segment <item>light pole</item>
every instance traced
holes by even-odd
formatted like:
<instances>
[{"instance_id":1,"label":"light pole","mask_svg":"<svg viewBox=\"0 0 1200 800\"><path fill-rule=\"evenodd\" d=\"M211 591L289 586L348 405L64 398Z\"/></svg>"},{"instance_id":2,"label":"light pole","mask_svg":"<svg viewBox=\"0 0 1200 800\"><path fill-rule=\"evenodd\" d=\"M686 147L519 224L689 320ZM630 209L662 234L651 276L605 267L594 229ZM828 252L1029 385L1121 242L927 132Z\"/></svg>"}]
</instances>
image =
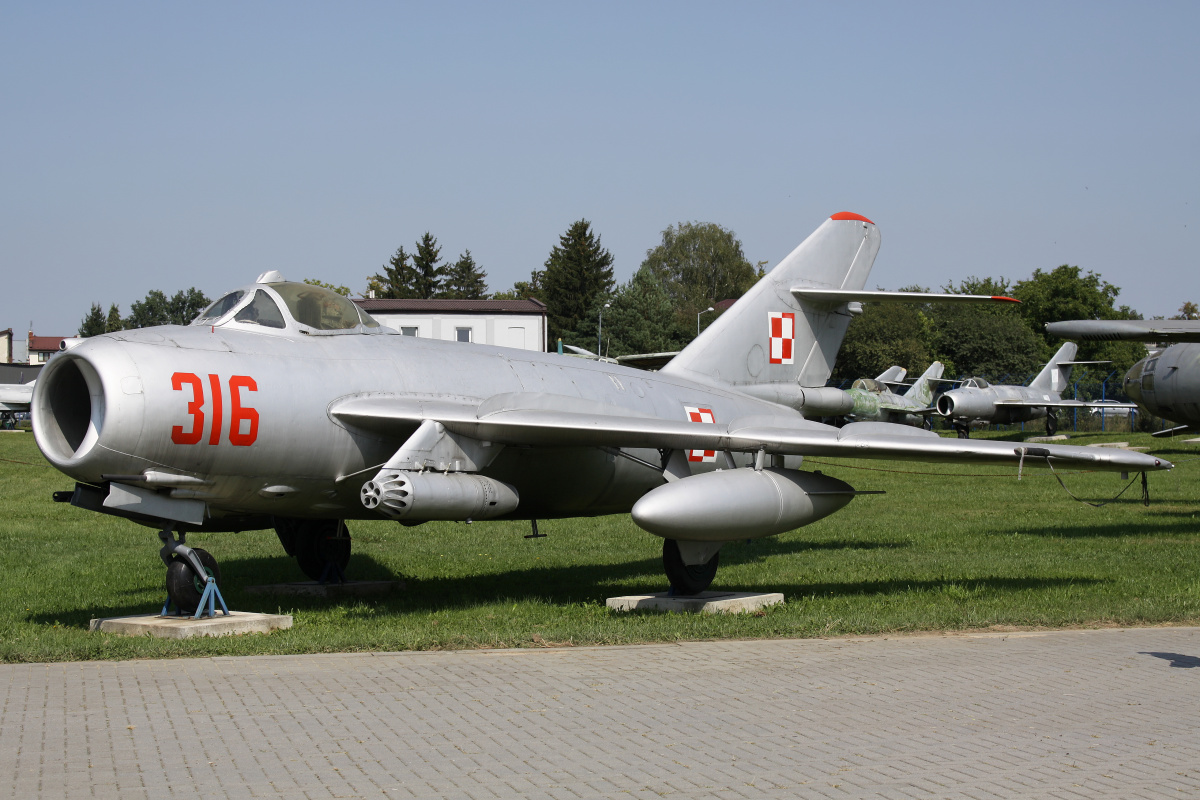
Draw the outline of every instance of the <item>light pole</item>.
<instances>
[{"instance_id":1,"label":"light pole","mask_svg":"<svg viewBox=\"0 0 1200 800\"><path fill-rule=\"evenodd\" d=\"M605 303L602 309L600 310L598 318L598 336L597 357L599 361L602 357L602 319L603 309L611 308L609 303Z\"/></svg>"},{"instance_id":2,"label":"light pole","mask_svg":"<svg viewBox=\"0 0 1200 800\"><path fill-rule=\"evenodd\" d=\"M700 333L700 318L702 314L714 311L714 307L711 306L706 309L702 311L697 314L697 337Z\"/></svg>"}]
</instances>

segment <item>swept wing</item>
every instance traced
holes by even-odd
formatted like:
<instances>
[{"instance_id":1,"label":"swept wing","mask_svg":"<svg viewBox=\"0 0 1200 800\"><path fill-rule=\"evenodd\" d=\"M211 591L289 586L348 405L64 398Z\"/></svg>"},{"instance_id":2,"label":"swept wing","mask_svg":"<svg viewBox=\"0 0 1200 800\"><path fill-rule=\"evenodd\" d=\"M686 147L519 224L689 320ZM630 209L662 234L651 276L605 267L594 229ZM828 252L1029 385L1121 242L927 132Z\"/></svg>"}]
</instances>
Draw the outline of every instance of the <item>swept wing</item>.
<instances>
[{"instance_id":1,"label":"swept wing","mask_svg":"<svg viewBox=\"0 0 1200 800\"><path fill-rule=\"evenodd\" d=\"M1031 466L1035 461L1113 471L1140 471L1172 468L1169 462L1138 452L1071 446L1047 445L1029 449L1007 442L949 439L913 427L883 423L851 423L840 429L797 418L761 416L733 420L727 424L704 424L629 415L627 411L597 403L585 409L578 398L515 393L495 396L477 406L439 401L413 401L401 398L370 397L345 399L332 407L330 413L342 422L365 430L396 434L432 419L454 433L495 444L535 446L592 446L670 449L698 449L777 454L983 464L1017 464L1024 457Z\"/></svg>"}]
</instances>

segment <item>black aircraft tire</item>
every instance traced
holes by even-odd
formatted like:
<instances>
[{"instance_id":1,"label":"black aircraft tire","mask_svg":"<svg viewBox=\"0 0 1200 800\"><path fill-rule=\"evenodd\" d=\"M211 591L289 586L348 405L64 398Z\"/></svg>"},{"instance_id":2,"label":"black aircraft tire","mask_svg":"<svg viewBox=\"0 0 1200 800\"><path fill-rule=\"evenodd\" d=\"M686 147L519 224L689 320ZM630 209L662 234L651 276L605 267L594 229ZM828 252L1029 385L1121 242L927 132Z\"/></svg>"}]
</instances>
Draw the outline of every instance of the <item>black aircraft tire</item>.
<instances>
[{"instance_id":1,"label":"black aircraft tire","mask_svg":"<svg viewBox=\"0 0 1200 800\"><path fill-rule=\"evenodd\" d=\"M969 427L965 426L956 426L957 434L958 439L969 439Z\"/></svg>"},{"instance_id":2,"label":"black aircraft tire","mask_svg":"<svg viewBox=\"0 0 1200 800\"><path fill-rule=\"evenodd\" d=\"M348 565L351 553L352 545L350 534L343 520L306 520L295 528L293 543L297 563L302 572L310 579L316 581L339 577L335 575L327 575L326 571L331 563L336 564L343 577Z\"/></svg>"},{"instance_id":3,"label":"black aircraft tire","mask_svg":"<svg viewBox=\"0 0 1200 800\"><path fill-rule=\"evenodd\" d=\"M177 555L173 556L167 570L166 587L169 599L182 611L191 614L199 606L206 584L207 575L211 575L219 585L220 581L220 571L217 561L210 553L200 548L192 548L207 572L204 580L198 577L190 563Z\"/></svg>"},{"instance_id":4,"label":"black aircraft tire","mask_svg":"<svg viewBox=\"0 0 1200 800\"><path fill-rule=\"evenodd\" d=\"M673 539L665 539L663 547L663 566L671 586L675 594L686 596L696 595L708 589L715 577L719 563L719 551L706 564L689 566L683 563L677 541Z\"/></svg>"},{"instance_id":5,"label":"black aircraft tire","mask_svg":"<svg viewBox=\"0 0 1200 800\"><path fill-rule=\"evenodd\" d=\"M1052 413L1047 415L1046 422L1046 432L1048 436L1052 436L1056 435L1058 426L1057 415Z\"/></svg>"}]
</instances>

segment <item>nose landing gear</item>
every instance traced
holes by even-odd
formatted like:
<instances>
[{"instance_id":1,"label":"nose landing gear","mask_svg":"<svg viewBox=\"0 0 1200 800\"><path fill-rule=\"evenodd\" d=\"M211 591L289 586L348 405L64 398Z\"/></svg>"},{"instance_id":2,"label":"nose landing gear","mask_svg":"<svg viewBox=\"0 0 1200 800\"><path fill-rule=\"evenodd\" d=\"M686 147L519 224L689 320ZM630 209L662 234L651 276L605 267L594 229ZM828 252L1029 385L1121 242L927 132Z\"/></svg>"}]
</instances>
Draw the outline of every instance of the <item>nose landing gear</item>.
<instances>
[{"instance_id":1,"label":"nose landing gear","mask_svg":"<svg viewBox=\"0 0 1200 800\"><path fill-rule=\"evenodd\" d=\"M218 602L225 614L229 613L217 587L220 580L220 571L216 559L204 549L187 547L185 532L176 533L172 526L158 532L163 544L159 556L167 566L166 585L168 600L163 612L164 617L172 602L181 613L191 614L199 609L208 616L215 614L215 606Z\"/></svg>"}]
</instances>

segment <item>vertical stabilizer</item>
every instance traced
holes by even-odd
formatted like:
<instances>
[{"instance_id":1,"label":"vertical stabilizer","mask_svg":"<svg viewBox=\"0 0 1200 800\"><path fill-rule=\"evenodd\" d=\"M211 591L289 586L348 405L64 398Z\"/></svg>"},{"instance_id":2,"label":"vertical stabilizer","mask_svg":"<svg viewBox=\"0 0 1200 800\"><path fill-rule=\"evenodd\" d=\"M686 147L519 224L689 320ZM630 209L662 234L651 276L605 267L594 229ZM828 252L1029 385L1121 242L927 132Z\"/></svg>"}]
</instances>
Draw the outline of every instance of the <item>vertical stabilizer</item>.
<instances>
[{"instance_id":1,"label":"vertical stabilizer","mask_svg":"<svg viewBox=\"0 0 1200 800\"><path fill-rule=\"evenodd\" d=\"M930 366L905 393L904 397L918 404L922 407L928 407L932 400L935 389L934 382L941 378L945 367L941 362L935 361Z\"/></svg>"},{"instance_id":2,"label":"vertical stabilizer","mask_svg":"<svg viewBox=\"0 0 1200 800\"><path fill-rule=\"evenodd\" d=\"M833 215L702 333L664 368L662 373L741 386L784 384L823 388L831 373L834 360L852 316L851 303L802 301L791 293L796 287L853 290L863 289L879 248L880 239L875 224L858 214L844 212Z\"/></svg>"},{"instance_id":3,"label":"vertical stabilizer","mask_svg":"<svg viewBox=\"0 0 1200 800\"><path fill-rule=\"evenodd\" d=\"M1072 342L1067 342L1061 347L1030 384L1031 388L1051 391L1061 393L1068 385L1073 364L1068 363L1064 364L1061 362L1072 362L1077 352L1077 345Z\"/></svg>"},{"instance_id":4,"label":"vertical stabilizer","mask_svg":"<svg viewBox=\"0 0 1200 800\"><path fill-rule=\"evenodd\" d=\"M894 383L902 381L907 374L907 370L902 367L893 365L889 367L882 373L876 377L876 380L882 383Z\"/></svg>"}]
</instances>

